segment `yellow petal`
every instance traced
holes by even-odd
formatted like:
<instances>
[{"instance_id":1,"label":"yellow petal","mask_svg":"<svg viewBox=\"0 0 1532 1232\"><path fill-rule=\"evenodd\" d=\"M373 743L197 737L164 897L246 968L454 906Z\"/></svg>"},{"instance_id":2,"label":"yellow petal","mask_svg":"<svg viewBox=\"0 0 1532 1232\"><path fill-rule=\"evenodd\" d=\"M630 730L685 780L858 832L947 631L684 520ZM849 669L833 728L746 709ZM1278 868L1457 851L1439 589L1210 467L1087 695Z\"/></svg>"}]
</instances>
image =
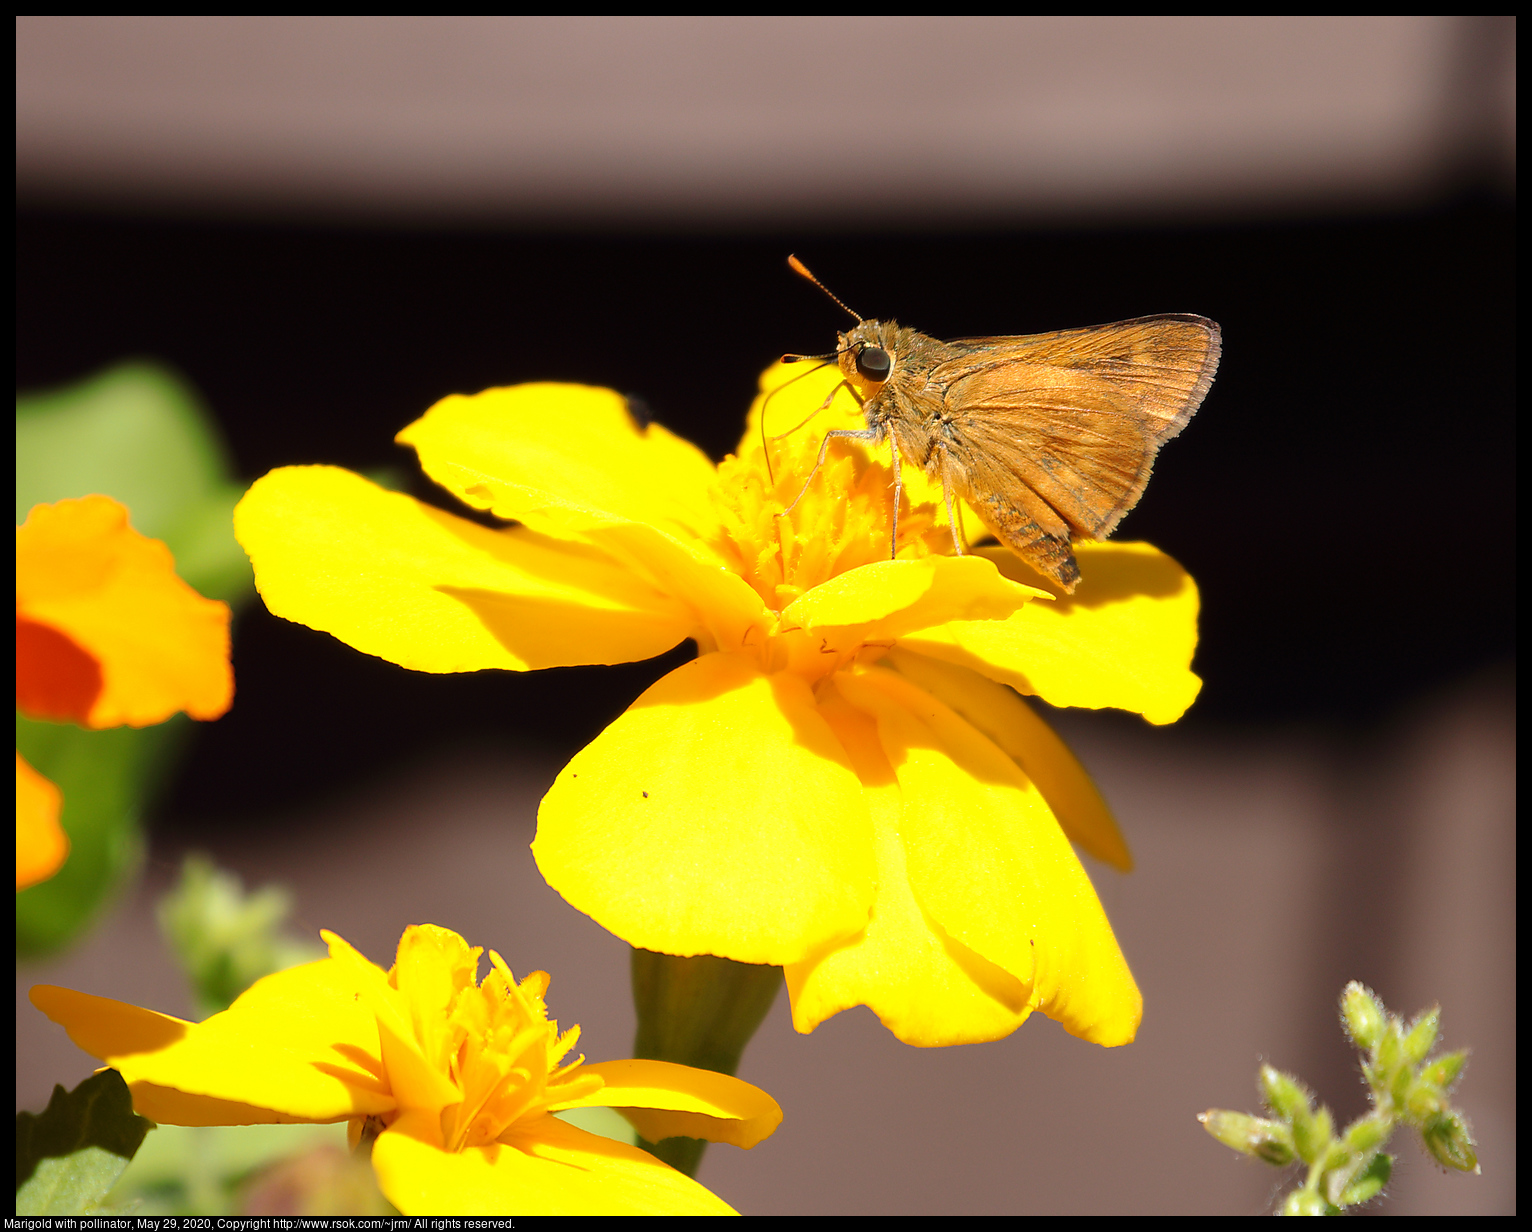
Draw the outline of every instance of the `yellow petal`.
<instances>
[{"instance_id":1,"label":"yellow petal","mask_svg":"<svg viewBox=\"0 0 1532 1232\"><path fill-rule=\"evenodd\" d=\"M1176 721L1192 703L1202 683L1189 669L1197 638L1198 593L1194 581L1175 561L1147 543L1076 543L1075 549L1083 577L1074 595L1024 606L1006 621L958 621L904 635L900 643L910 650L967 667L1056 706L1112 707L1135 711L1156 725ZM983 551L1006 575L1024 582L1036 576L1004 548Z\"/></svg>"},{"instance_id":2,"label":"yellow petal","mask_svg":"<svg viewBox=\"0 0 1532 1232\"><path fill-rule=\"evenodd\" d=\"M552 541L519 528L490 530L385 489L338 467L313 466L280 468L255 483L235 511L235 531L255 567L257 586L272 613L329 633L355 648L412 669L440 673L496 668L523 670L562 665L613 663L645 659L670 648L690 634L693 621L687 609L586 546Z\"/></svg>"},{"instance_id":3,"label":"yellow petal","mask_svg":"<svg viewBox=\"0 0 1532 1232\"><path fill-rule=\"evenodd\" d=\"M181 710L198 719L216 719L228 709L233 697L233 676L229 661L229 607L202 597L177 576L168 547L133 530L125 507L102 495L35 506L17 532L18 706L36 717L74 721L92 728L157 725Z\"/></svg>"},{"instance_id":4,"label":"yellow petal","mask_svg":"<svg viewBox=\"0 0 1532 1232\"><path fill-rule=\"evenodd\" d=\"M741 576L725 567L708 549L682 541L653 526L633 522L613 521L583 527L579 541L602 553L661 594L667 595L691 613L691 632L706 649L759 650L775 621L760 595Z\"/></svg>"},{"instance_id":5,"label":"yellow petal","mask_svg":"<svg viewBox=\"0 0 1532 1232\"><path fill-rule=\"evenodd\" d=\"M584 526L591 514L650 524L687 539L703 539L716 520L707 494L716 471L704 453L656 423L640 429L627 409L626 400L614 391L582 385L535 383L446 397L397 435L397 442L415 447L426 474L469 504L556 534L555 525Z\"/></svg>"},{"instance_id":6,"label":"yellow petal","mask_svg":"<svg viewBox=\"0 0 1532 1232\"><path fill-rule=\"evenodd\" d=\"M195 1024L111 999L97 997L52 985L36 985L30 990L29 997L33 1005L56 1023L64 1026L71 1040L90 1055L109 1062L125 1056L156 1052L181 1042Z\"/></svg>"},{"instance_id":7,"label":"yellow petal","mask_svg":"<svg viewBox=\"0 0 1532 1232\"><path fill-rule=\"evenodd\" d=\"M654 1143L671 1136L684 1136L729 1143L748 1149L769 1136L783 1120L780 1106L765 1091L732 1076L658 1060L632 1059L582 1065L580 1073L600 1075L606 1085L582 1098L551 1106L550 1112L577 1107L604 1106L620 1109L645 1139Z\"/></svg>"},{"instance_id":8,"label":"yellow petal","mask_svg":"<svg viewBox=\"0 0 1532 1232\"><path fill-rule=\"evenodd\" d=\"M710 495L716 468L699 449L655 423L641 430L628 412L624 398L610 390L586 386L540 383L492 389L473 396L454 395L442 400L395 439L416 448L425 471L464 502L557 539L591 546L633 574L634 587L648 586L691 612L686 636L698 631L709 647L738 648L752 636L758 648L769 620L760 597L709 545L716 534L718 517ZM589 658L562 662L618 662L617 658Z\"/></svg>"},{"instance_id":9,"label":"yellow petal","mask_svg":"<svg viewBox=\"0 0 1532 1232\"><path fill-rule=\"evenodd\" d=\"M895 648L887 658L904 675L954 710L1008 754L1037 787L1069 839L1095 857L1125 872L1132 870L1132 858L1110 810L1084 767L1048 724L1010 689L966 668Z\"/></svg>"},{"instance_id":10,"label":"yellow petal","mask_svg":"<svg viewBox=\"0 0 1532 1232\"><path fill-rule=\"evenodd\" d=\"M329 930L321 930L321 936L326 942L340 982L352 989L358 1006L374 1017L378 1052L391 1096L400 1107L438 1111L462 1099L461 1093L446 1073L424 1055L417 1033L417 1022L405 997L389 983L388 975L343 939ZM401 950L416 928L411 925L401 941Z\"/></svg>"},{"instance_id":11,"label":"yellow petal","mask_svg":"<svg viewBox=\"0 0 1532 1232\"><path fill-rule=\"evenodd\" d=\"M61 810L61 793L53 783L35 771L17 751L16 757L17 793L16 831L17 843L16 871L18 891L52 877L66 860L69 850L69 840L59 822Z\"/></svg>"},{"instance_id":12,"label":"yellow petal","mask_svg":"<svg viewBox=\"0 0 1532 1232\"><path fill-rule=\"evenodd\" d=\"M904 806L901 790L871 717L847 704L836 685L844 676L821 689L820 710L833 727L856 767L873 822L877 865L875 902L867 928L855 938L826 945L785 970L796 1030L806 1033L837 1012L866 1004L898 1039L914 1046L941 1046L999 1039L1013 1032L1030 1013L1025 985L947 934L917 903L910 885L902 834Z\"/></svg>"},{"instance_id":13,"label":"yellow petal","mask_svg":"<svg viewBox=\"0 0 1532 1232\"><path fill-rule=\"evenodd\" d=\"M264 977L239 997L229 1009L196 1025L119 1002L47 986L33 988L32 1003L67 1029L77 1045L120 1071L130 1086L139 1083L277 1113L263 1120L329 1122L390 1111L397 1105L383 1079L376 1021L347 966L325 959ZM196 1120L170 1123L212 1124L226 1122Z\"/></svg>"},{"instance_id":14,"label":"yellow petal","mask_svg":"<svg viewBox=\"0 0 1532 1232\"><path fill-rule=\"evenodd\" d=\"M786 608L782 615L783 627L867 626L866 640L875 641L954 620L983 621L1005 620L1035 597L1049 598L1047 592L1006 579L989 560L971 555L960 557L931 556L918 560L887 560L865 565L837 576L811 590Z\"/></svg>"},{"instance_id":15,"label":"yellow petal","mask_svg":"<svg viewBox=\"0 0 1532 1232\"><path fill-rule=\"evenodd\" d=\"M159 1124L198 1127L280 1124L307 1124L339 1121L341 1117L316 1118L234 1100L226 1100L183 1091L149 1082L135 1076L128 1084L135 1112Z\"/></svg>"},{"instance_id":16,"label":"yellow petal","mask_svg":"<svg viewBox=\"0 0 1532 1232\"><path fill-rule=\"evenodd\" d=\"M858 782L832 732L817 712L807 683L789 673L767 676L742 657L713 653L679 668L659 681L566 766L541 804L533 853L546 880L571 903L634 946L680 955L711 953L749 963L782 965L829 939L854 934L864 926L872 894L872 840Z\"/></svg>"},{"instance_id":17,"label":"yellow petal","mask_svg":"<svg viewBox=\"0 0 1532 1232\"><path fill-rule=\"evenodd\" d=\"M951 936L1030 986L1029 1002L1073 1034L1107 1046L1131 1042L1141 1016L1142 1000L1087 876L1039 792L1001 750L941 702L895 673L876 669L838 683L850 702L876 717L879 735L904 795L903 823L910 884L921 907Z\"/></svg>"},{"instance_id":18,"label":"yellow petal","mask_svg":"<svg viewBox=\"0 0 1532 1232\"><path fill-rule=\"evenodd\" d=\"M642 1215L727 1215L735 1212L706 1189L637 1147L588 1133L547 1114L517 1123L500 1142L450 1153L437 1145L440 1130L428 1113L406 1113L374 1142L372 1160L383 1194L405 1215L443 1216Z\"/></svg>"}]
</instances>

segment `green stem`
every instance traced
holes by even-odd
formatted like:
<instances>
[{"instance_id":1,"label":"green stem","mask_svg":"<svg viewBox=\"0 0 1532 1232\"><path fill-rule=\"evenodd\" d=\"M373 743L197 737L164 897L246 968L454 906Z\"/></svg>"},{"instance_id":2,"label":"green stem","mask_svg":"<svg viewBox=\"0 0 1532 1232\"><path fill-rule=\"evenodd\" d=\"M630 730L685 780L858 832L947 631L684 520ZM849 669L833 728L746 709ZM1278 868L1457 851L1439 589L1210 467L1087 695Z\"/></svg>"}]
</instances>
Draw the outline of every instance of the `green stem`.
<instances>
[{"instance_id":1,"label":"green stem","mask_svg":"<svg viewBox=\"0 0 1532 1232\"><path fill-rule=\"evenodd\" d=\"M734 1075L746 1044L761 1024L782 985L781 968L741 963L710 955L680 957L634 948L631 957L633 992L638 1024L633 1055L638 1058L663 1060ZM688 1176L695 1176L707 1142L699 1139L670 1138L656 1144L640 1141L641 1146Z\"/></svg>"}]
</instances>

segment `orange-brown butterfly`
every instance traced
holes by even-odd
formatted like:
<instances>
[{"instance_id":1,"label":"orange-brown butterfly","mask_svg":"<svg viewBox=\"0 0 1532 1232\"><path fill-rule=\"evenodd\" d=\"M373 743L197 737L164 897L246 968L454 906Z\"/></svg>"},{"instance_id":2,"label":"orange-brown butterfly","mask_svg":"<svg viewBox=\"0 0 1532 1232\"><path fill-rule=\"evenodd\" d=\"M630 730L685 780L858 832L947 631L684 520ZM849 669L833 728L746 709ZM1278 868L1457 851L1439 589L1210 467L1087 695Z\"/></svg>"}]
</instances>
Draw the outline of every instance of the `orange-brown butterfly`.
<instances>
[{"instance_id":1,"label":"orange-brown butterfly","mask_svg":"<svg viewBox=\"0 0 1532 1232\"><path fill-rule=\"evenodd\" d=\"M1022 560L1072 594L1080 578L1071 537L1104 539L1139 501L1160 446L1180 432L1204 400L1220 362L1221 340L1219 325L1199 315L1161 315L1037 335L969 338L943 342L892 321L866 321L829 292L796 257L788 263L859 321L827 356L784 356L784 360L835 359L843 376L839 388L848 387L864 411L866 429L832 429L821 448L820 461L834 436L891 445L895 477L894 514L897 520L900 460L910 460L943 485L956 551L964 552L954 513L954 495L966 501L986 526Z\"/></svg>"}]
</instances>

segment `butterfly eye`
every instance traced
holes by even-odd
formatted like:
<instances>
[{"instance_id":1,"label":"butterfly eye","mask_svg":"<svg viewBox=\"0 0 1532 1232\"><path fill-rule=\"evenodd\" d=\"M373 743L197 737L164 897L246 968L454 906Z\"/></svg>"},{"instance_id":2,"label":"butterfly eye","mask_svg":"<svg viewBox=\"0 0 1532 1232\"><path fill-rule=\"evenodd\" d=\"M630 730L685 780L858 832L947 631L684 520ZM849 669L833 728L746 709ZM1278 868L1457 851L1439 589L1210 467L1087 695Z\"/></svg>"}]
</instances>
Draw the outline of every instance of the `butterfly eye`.
<instances>
[{"instance_id":1,"label":"butterfly eye","mask_svg":"<svg viewBox=\"0 0 1532 1232\"><path fill-rule=\"evenodd\" d=\"M859 373L870 381L884 382L890 374L892 363L891 358L887 351L879 347L866 347L856 357L856 366Z\"/></svg>"}]
</instances>

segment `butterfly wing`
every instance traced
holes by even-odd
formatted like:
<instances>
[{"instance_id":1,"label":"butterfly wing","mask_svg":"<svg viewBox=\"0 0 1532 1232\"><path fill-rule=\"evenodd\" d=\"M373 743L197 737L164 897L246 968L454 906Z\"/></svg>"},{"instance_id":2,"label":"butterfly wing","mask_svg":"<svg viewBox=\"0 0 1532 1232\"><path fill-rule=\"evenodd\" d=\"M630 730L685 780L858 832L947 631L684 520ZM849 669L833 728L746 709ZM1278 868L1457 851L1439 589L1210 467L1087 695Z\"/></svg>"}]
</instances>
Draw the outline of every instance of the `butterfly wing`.
<instances>
[{"instance_id":1,"label":"butterfly wing","mask_svg":"<svg viewBox=\"0 0 1532 1232\"><path fill-rule=\"evenodd\" d=\"M929 378L943 389L952 441L948 454L956 463L971 503L1003 519L1006 505L1025 515L1047 538L1068 540L1069 531L1092 538L1106 537L1143 494L1158 448L1181 430L1199 407L1213 379L1220 355L1219 326L1203 317L1164 315L1042 335L958 340L965 352L935 367Z\"/></svg>"}]
</instances>

